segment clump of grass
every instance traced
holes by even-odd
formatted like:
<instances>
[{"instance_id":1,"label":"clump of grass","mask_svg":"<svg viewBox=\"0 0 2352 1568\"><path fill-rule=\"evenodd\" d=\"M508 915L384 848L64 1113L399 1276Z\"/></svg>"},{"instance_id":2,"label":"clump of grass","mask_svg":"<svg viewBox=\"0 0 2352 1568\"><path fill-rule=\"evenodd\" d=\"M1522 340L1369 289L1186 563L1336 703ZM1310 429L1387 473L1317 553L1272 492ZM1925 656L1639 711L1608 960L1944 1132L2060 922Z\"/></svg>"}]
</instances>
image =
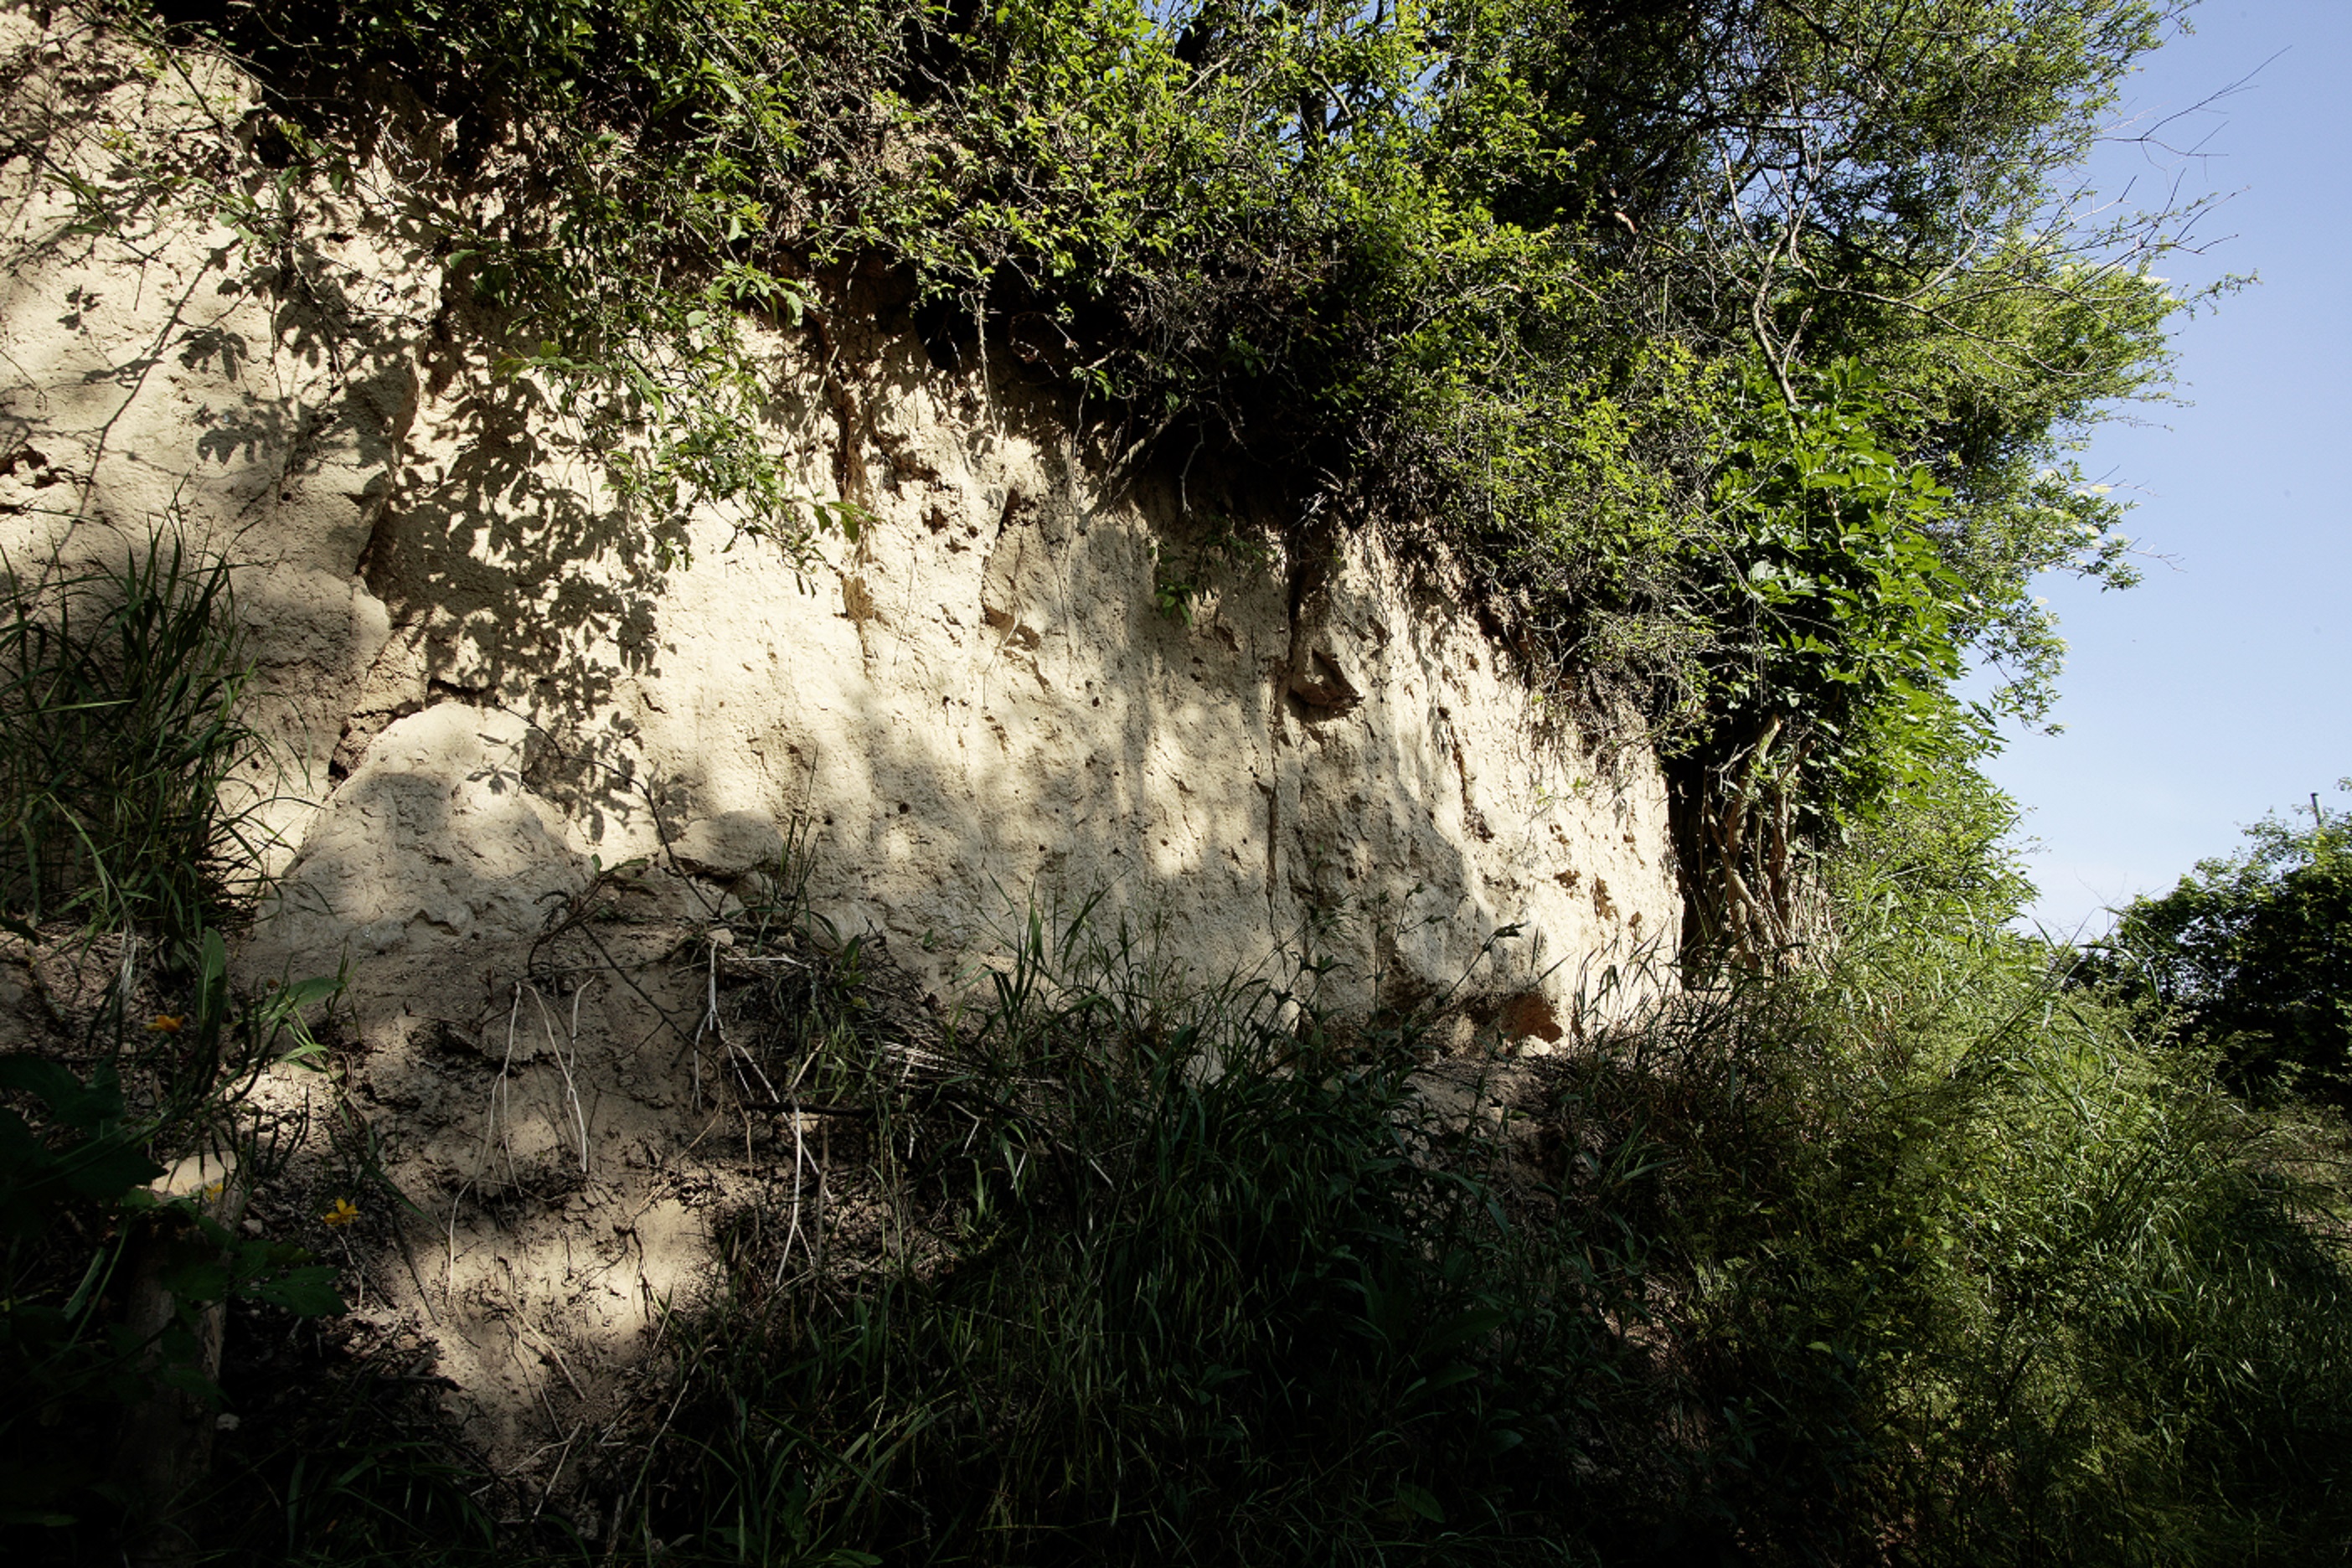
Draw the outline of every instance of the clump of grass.
<instances>
[{"instance_id":1,"label":"clump of grass","mask_svg":"<svg viewBox=\"0 0 2352 1568\"><path fill-rule=\"evenodd\" d=\"M1843 972L1696 998L1546 1075L1549 1120L1570 1147L1640 1151L1640 1181L1579 1200L1642 1238L1652 1363L1633 1409L1652 1410L1649 1469L1672 1479L1656 1513L1669 1539L1710 1542L1753 1561L1965 1563L2306 1561L2352 1532L2352 1277L2342 1246L2308 1220L2315 1201L2285 1175L2302 1132L2249 1112L2217 1085L2209 1062L2143 1045L2121 1018L2058 994L2026 944L1997 942L1936 952L1933 970L1907 987L1900 971Z\"/></svg>"},{"instance_id":2,"label":"clump of grass","mask_svg":"<svg viewBox=\"0 0 2352 1568\"><path fill-rule=\"evenodd\" d=\"M1469 1147L1413 1094L1412 1037L1393 1030L1335 1037L1274 984L1242 983L1177 996L1125 930L1107 940L1035 917L941 1068L911 1081L881 1041L845 1050L806 1080L866 1109L868 1150L888 1150L898 1223L883 1268L776 1293L761 1270L739 1265L736 1294L692 1342L690 1399L677 1426L692 1442L672 1458L646 1527L712 1562L1160 1562L1375 1561L1434 1554L1501 1561L1549 1551L1528 1529L1514 1454L1549 1440L1513 1385L1552 1388L1600 1372L1617 1352L1614 1335L1544 1302Z\"/></svg>"},{"instance_id":3,"label":"clump of grass","mask_svg":"<svg viewBox=\"0 0 2352 1568\"><path fill-rule=\"evenodd\" d=\"M0 909L28 926L64 919L92 931L140 931L154 937L182 967L194 956L196 934L234 909L253 888L259 847L251 803L232 805L232 783L267 760L267 742L239 712L251 671L232 612L229 569L223 560L202 560L158 536L115 568L0 574Z\"/></svg>"}]
</instances>

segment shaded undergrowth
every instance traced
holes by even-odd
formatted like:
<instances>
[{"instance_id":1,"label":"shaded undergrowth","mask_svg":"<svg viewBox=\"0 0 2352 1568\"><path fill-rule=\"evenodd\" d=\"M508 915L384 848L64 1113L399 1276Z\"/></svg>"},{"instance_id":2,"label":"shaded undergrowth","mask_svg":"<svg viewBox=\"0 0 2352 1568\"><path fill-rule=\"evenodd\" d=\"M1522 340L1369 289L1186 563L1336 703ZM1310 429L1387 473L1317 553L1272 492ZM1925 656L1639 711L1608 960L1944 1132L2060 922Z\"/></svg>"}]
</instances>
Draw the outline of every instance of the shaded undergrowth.
<instances>
[{"instance_id":1,"label":"shaded undergrowth","mask_svg":"<svg viewBox=\"0 0 2352 1568\"><path fill-rule=\"evenodd\" d=\"M1438 1063L1413 1026L1339 1031L1268 984L1174 995L1131 943L1034 921L967 1025L911 1071L904 1045L849 1027L768 1068L823 1106L866 1165L871 1228L856 1267L751 1244L734 1250L726 1288L688 1333L665 1449L649 1456L631 1550L704 1563L2303 1562L2326 1560L2352 1530L2352 1322L2342 1254L2304 1219L2315 1195L2286 1176L2287 1136L2212 1088L2209 1064L2144 1050L2107 1016L2068 1005L2006 943L1942 952L1934 984L1853 972L1674 1000L1571 1056Z\"/></svg>"},{"instance_id":2,"label":"shaded undergrowth","mask_svg":"<svg viewBox=\"0 0 2352 1568\"><path fill-rule=\"evenodd\" d=\"M324 1049L311 1027L341 988L331 976L241 993L230 979L229 942L259 880L255 800L272 757L238 710L250 671L230 609L226 563L195 554L161 531L115 565L0 572L0 991L8 1037L0 1046L0 1552L14 1560L182 1561L191 1550L181 1507L205 1470L223 1404L218 1376L225 1324L232 1307L280 1325L341 1311L333 1271L263 1220L253 1197L276 1184L310 1131L303 1099L260 1092L273 1068L318 1064Z\"/></svg>"},{"instance_id":3,"label":"shaded undergrowth","mask_svg":"<svg viewBox=\"0 0 2352 1568\"><path fill-rule=\"evenodd\" d=\"M730 1097L762 1192L720 1218L707 1294L670 1305L650 1373L623 1415L586 1436L569 1491L494 1475L452 1437L429 1357L310 1318L283 1249L186 1299L188 1322L237 1313L226 1408L241 1421L183 1520L214 1561L731 1563L2137 1563L2334 1561L2352 1530L2352 1305L2323 1123L2253 1113L2216 1086L2211 1061L2163 1047L2050 979L2038 949L1998 933L1937 937L1850 912L1842 958L1814 971L1679 992L1549 1057L1454 1045L1424 1017L1339 1024L1314 1005L1314 972L1193 987L1131 930L1034 913L949 1016L914 1002L880 945L841 935L807 907L807 847L795 839L758 906L694 949L709 973L704 1089ZM119 1254L114 1187L63 1204L42 1258ZM110 1331L102 1291L74 1298L130 1408L168 1367ZM107 1442L106 1407L59 1386L28 1424ZM60 1556L99 1559L89 1515L79 1527L19 1519ZM158 1152L185 1131L115 1117L95 1134ZM21 1247L10 1255L24 1302L64 1277ZM78 1146L36 1119L31 1169ZM156 1169L137 1154L115 1188Z\"/></svg>"}]
</instances>

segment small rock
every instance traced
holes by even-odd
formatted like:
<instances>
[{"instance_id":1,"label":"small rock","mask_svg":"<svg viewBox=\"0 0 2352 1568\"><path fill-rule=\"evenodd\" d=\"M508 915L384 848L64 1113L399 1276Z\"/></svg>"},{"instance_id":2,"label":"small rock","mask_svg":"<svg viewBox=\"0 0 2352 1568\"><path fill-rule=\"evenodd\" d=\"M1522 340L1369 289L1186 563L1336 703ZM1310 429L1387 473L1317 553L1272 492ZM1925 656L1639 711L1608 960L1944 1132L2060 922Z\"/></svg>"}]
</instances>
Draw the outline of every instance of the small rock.
<instances>
[{"instance_id":1,"label":"small rock","mask_svg":"<svg viewBox=\"0 0 2352 1568\"><path fill-rule=\"evenodd\" d=\"M774 863L782 851L782 839L772 818L762 812L735 811L693 822L670 847L677 867L691 875L723 880L731 879L753 869Z\"/></svg>"}]
</instances>

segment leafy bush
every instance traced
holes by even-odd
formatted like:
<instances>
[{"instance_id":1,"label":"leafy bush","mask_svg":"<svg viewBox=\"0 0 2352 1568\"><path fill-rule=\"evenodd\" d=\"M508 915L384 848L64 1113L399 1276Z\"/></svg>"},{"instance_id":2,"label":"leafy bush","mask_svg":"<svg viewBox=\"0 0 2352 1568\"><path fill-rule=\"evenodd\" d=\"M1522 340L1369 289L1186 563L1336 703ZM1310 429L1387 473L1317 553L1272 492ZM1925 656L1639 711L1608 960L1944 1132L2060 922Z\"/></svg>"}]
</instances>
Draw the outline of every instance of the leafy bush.
<instances>
[{"instance_id":1,"label":"leafy bush","mask_svg":"<svg viewBox=\"0 0 2352 1568\"><path fill-rule=\"evenodd\" d=\"M2308 829L2271 816L2247 832L2252 844L2241 856L2203 860L2168 894L2137 899L2121 912L2112 934L2089 958L2082 976L2117 995L2140 999L2186 1039L2221 1057L2235 1082L2257 1093L2303 1092L2341 1103L2352 1102L2352 822L2325 814L2315 795Z\"/></svg>"}]
</instances>

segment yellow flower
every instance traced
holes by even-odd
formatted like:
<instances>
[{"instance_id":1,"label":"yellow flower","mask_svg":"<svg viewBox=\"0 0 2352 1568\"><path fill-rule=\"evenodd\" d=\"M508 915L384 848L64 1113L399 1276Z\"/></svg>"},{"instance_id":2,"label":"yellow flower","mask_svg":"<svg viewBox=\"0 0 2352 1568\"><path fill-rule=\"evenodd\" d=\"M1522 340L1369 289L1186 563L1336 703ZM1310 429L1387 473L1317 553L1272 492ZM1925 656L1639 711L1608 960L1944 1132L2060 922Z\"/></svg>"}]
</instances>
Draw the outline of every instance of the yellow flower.
<instances>
[{"instance_id":1,"label":"yellow flower","mask_svg":"<svg viewBox=\"0 0 2352 1568\"><path fill-rule=\"evenodd\" d=\"M352 1224L359 1215L359 1209L349 1198L338 1198L332 1206L320 1216L321 1223L331 1227L341 1227Z\"/></svg>"},{"instance_id":2,"label":"yellow flower","mask_svg":"<svg viewBox=\"0 0 2352 1568\"><path fill-rule=\"evenodd\" d=\"M184 1016L157 1015L147 1026L149 1032L173 1034L181 1032L184 1020Z\"/></svg>"}]
</instances>

